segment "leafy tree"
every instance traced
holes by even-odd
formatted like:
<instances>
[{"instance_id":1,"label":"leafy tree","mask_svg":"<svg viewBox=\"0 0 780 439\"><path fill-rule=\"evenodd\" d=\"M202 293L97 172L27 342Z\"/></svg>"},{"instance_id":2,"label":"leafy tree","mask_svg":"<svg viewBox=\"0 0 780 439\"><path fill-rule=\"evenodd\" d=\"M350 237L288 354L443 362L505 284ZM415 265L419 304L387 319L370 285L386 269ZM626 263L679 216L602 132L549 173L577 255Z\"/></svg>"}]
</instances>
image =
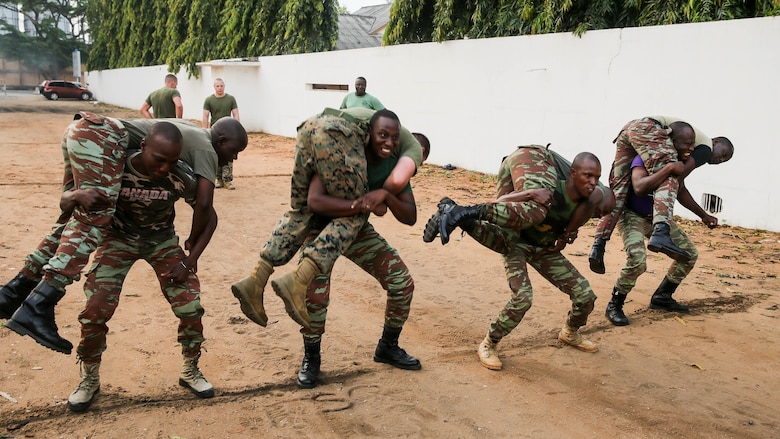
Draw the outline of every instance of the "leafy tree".
<instances>
[{"instance_id":1,"label":"leafy tree","mask_svg":"<svg viewBox=\"0 0 780 439\"><path fill-rule=\"evenodd\" d=\"M60 76L63 69L72 64L72 52L78 48L85 60L88 54L87 46L84 40L84 20L85 0L24 0L22 1L0 1L0 8L16 13L20 12L25 20L25 26L29 25L31 29L24 28L27 32L23 33L16 27L8 23L2 23L3 32L0 36L0 55L7 59L19 61L28 68L38 71L46 78Z\"/></svg>"},{"instance_id":2,"label":"leafy tree","mask_svg":"<svg viewBox=\"0 0 780 439\"><path fill-rule=\"evenodd\" d=\"M101 69L166 63L171 71L178 71L182 66L192 75L198 75L197 62L212 59L311 52L331 50L335 45L338 33L338 4L335 0L203 0L89 0L87 14L94 41L94 51L90 68Z\"/></svg>"},{"instance_id":3,"label":"leafy tree","mask_svg":"<svg viewBox=\"0 0 780 439\"><path fill-rule=\"evenodd\" d=\"M391 8L389 21L384 38L384 44L396 44L426 41L441 41L464 38L478 38L558 32L572 32L581 36L586 30L611 28L698 22L775 15L780 15L780 0L438 0L396 0Z\"/></svg>"},{"instance_id":4,"label":"leafy tree","mask_svg":"<svg viewBox=\"0 0 780 439\"><path fill-rule=\"evenodd\" d=\"M383 44L388 45L406 43L414 43L432 41L434 30L433 21L435 0L395 0L391 5L388 25L385 30L383 37Z\"/></svg>"}]
</instances>

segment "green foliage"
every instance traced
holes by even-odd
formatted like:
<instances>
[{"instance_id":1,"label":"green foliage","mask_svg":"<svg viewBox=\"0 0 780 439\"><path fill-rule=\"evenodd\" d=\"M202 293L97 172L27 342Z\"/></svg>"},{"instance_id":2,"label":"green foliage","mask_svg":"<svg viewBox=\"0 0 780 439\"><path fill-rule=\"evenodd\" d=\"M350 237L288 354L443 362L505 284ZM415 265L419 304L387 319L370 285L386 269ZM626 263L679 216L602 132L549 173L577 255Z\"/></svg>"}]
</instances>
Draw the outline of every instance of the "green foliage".
<instances>
[{"instance_id":1,"label":"green foliage","mask_svg":"<svg viewBox=\"0 0 780 439\"><path fill-rule=\"evenodd\" d=\"M780 0L542 0L396 0L391 8L389 23L384 36L384 44L396 44L469 38L479 38L559 32L572 32L580 36L587 30L710 21L765 16L780 15Z\"/></svg>"},{"instance_id":2,"label":"green foliage","mask_svg":"<svg viewBox=\"0 0 780 439\"><path fill-rule=\"evenodd\" d=\"M85 9L85 0L72 1L62 0L25 0L21 1L0 1L0 8L15 11L21 11L28 25L32 26L32 35L20 32L18 28L2 22L3 33L0 37L0 55L6 59L19 61L28 68L41 72L47 79L61 76L62 70L72 64L72 52L77 48L82 54L82 62L88 58L88 46L84 43L81 24ZM62 30L59 25L67 22L69 30Z\"/></svg>"},{"instance_id":3,"label":"green foliage","mask_svg":"<svg viewBox=\"0 0 780 439\"><path fill-rule=\"evenodd\" d=\"M333 0L190 0L88 0L87 17L93 37L93 57L89 68L100 69L161 64L167 64L170 71L176 72L183 66L190 75L198 75L197 62L219 59L333 50L338 34L338 2Z\"/></svg>"},{"instance_id":4,"label":"green foliage","mask_svg":"<svg viewBox=\"0 0 780 439\"><path fill-rule=\"evenodd\" d=\"M391 6L390 11L389 21L383 36L383 44L387 45L407 43L412 43L432 41L434 28L433 24L434 10L434 0L394 0Z\"/></svg>"}]
</instances>

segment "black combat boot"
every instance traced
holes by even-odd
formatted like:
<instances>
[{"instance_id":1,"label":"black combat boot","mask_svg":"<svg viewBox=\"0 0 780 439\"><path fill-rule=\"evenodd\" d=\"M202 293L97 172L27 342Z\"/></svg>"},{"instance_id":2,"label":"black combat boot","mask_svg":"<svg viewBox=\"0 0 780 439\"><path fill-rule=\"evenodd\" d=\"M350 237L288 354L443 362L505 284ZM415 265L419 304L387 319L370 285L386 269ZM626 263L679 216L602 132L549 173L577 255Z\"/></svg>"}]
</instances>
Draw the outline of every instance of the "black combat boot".
<instances>
[{"instance_id":1,"label":"black combat boot","mask_svg":"<svg viewBox=\"0 0 780 439\"><path fill-rule=\"evenodd\" d=\"M625 326L629 324L629 322L623 310L623 306L627 295L625 294L619 293L617 289L613 289L611 299L607 306L605 314L608 320L616 326Z\"/></svg>"},{"instance_id":2,"label":"black combat boot","mask_svg":"<svg viewBox=\"0 0 780 439\"><path fill-rule=\"evenodd\" d=\"M304 341L304 359L303 357L301 368L297 375L297 383L298 387L308 389L314 388L317 384L318 378L320 371L321 359L320 350L321 342L319 341L311 343Z\"/></svg>"},{"instance_id":3,"label":"black combat boot","mask_svg":"<svg viewBox=\"0 0 780 439\"><path fill-rule=\"evenodd\" d=\"M607 240L606 238L596 237L592 246L589 256L589 265L592 272L599 274L604 274L605 272L604 256L605 252L605 248Z\"/></svg>"},{"instance_id":4,"label":"black combat boot","mask_svg":"<svg viewBox=\"0 0 780 439\"><path fill-rule=\"evenodd\" d=\"M30 279L24 276L20 273L0 289L0 319L9 319L21 305L25 299L40 281L40 279Z\"/></svg>"},{"instance_id":5,"label":"black combat boot","mask_svg":"<svg viewBox=\"0 0 780 439\"><path fill-rule=\"evenodd\" d=\"M686 313L690 312L689 307L685 305L678 303L672 296L679 285L672 282L665 276L663 280L651 298L650 305L650 309L658 309L673 312L679 312Z\"/></svg>"},{"instance_id":6,"label":"black combat boot","mask_svg":"<svg viewBox=\"0 0 780 439\"><path fill-rule=\"evenodd\" d=\"M487 204L481 204L470 206L446 205L440 204L441 221L440 224L440 238L443 245L448 243L451 232L458 226L464 227L467 231L473 227L474 221L484 219L487 211Z\"/></svg>"},{"instance_id":7,"label":"black combat boot","mask_svg":"<svg viewBox=\"0 0 780 439\"><path fill-rule=\"evenodd\" d=\"M398 338L403 328L391 328L385 324L382 336L377 345L373 359L376 362L386 363L398 368L408 370L418 370L422 368L419 360L407 354L404 349L398 347Z\"/></svg>"},{"instance_id":8,"label":"black combat boot","mask_svg":"<svg viewBox=\"0 0 780 439\"><path fill-rule=\"evenodd\" d=\"M56 351L67 354L71 353L73 346L69 341L59 336L57 326L55 322L55 305L64 297L65 292L57 289L42 280L27 297L19 308L6 323L6 327L23 336L28 335L41 345Z\"/></svg>"},{"instance_id":9,"label":"black combat boot","mask_svg":"<svg viewBox=\"0 0 780 439\"><path fill-rule=\"evenodd\" d=\"M668 223L664 222L655 223L652 234L648 241L647 248L654 252L662 252L676 261L682 262L686 262L691 259L691 255L686 251L678 247L673 241L670 236L670 227Z\"/></svg>"},{"instance_id":10,"label":"black combat boot","mask_svg":"<svg viewBox=\"0 0 780 439\"><path fill-rule=\"evenodd\" d=\"M445 196L440 201L437 206L437 210L431 217L426 224L423 235L423 241L427 243L431 242L440 234L442 207L446 205L456 206L457 204L453 200Z\"/></svg>"}]
</instances>

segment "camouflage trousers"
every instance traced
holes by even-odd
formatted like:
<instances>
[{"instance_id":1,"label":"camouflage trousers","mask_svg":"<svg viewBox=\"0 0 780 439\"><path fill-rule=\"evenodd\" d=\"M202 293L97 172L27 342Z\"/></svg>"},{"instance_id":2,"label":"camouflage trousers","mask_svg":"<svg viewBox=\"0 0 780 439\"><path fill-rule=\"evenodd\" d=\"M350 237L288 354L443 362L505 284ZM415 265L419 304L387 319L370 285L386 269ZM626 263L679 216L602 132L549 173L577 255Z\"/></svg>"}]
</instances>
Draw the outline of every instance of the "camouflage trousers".
<instances>
[{"instance_id":1,"label":"camouflage trousers","mask_svg":"<svg viewBox=\"0 0 780 439\"><path fill-rule=\"evenodd\" d=\"M609 183L615 197L615 207L610 214L603 217L598 224L595 237L609 239L624 209L631 182L631 163L636 156L640 155L648 172L652 174L660 170L667 164L678 160L678 154L668 133L667 129L651 118L642 118L628 123L621 131L615 141L616 147L616 152L609 178ZM676 177L670 175L653 193L654 204L653 224L661 222L671 222L673 218L673 211L679 187L679 183Z\"/></svg>"},{"instance_id":2,"label":"camouflage trousers","mask_svg":"<svg viewBox=\"0 0 780 439\"><path fill-rule=\"evenodd\" d=\"M617 227L622 236L626 257L626 262L620 273L614 287L620 293L627 294L635 287L637 279L647 270L645 239L650 237L653 228L650 219L641 217L627 208L621 216ZM688 236L679 227L673 220L670 224L670 235L676 244L691 255L691 259L683 263L674 261L668 270L666 277L672 282L678 284L682 282L692 270L697 260L698 254L697 250Z\"/></svg>"},{"instance_id":3,"label":"camouflage trousers","mask_svg":"<svg viewBox=\"0 0 780 439\"><path fill-rule=\"evenodd\" d=\"M221 179L224 182L233 182L233 163L231 160L227 165L223 166L218 166L216 176L217 179Z\"/></svg>"},{"instance_id":4,"label":"camouflage trousers","mask_svg":"<svg viewBox=\"0 0 780 439\"><path fill-rule=\"evenodd\" d=\"M79 205L70 213L62 213L49 233L34 252L26 257L22 273L29 278L38 279L42 277L52 286L61 290L74 281L79 279L90 255L101 241L111 223L120 189L128 138L124 127L118 120L81 111L66 130L62 142L64 165L63 190L94 188L113 201L109 208L88 212Z\"/></svg>"},{"instance_id":5,"label":"camouflage trousers","mask_svg":"<svg viewBox=\"0 0 780 439\"><path fill-rule=\"evenodd\" d=\"M537 145L519 147L503 160L498 172L497 198L510 193L533 189L547 189L554 191L558 179L553 156L545 147ZM491 223L500 226L522 229L542 222L547 214L547 207L531 200L523 202L493 202L488 205L485 219Z\"/></svg>"},{"instance_id":6,"label":"camouflage trousers","mask_svg":"<svg viewBox=\"0 0 780 439\"><path fill-rule=\"evenodd\" d=\"M366 223L357 235L353 244L343 254L364 271L376 279L387 292L384 324L393 328L401 328L408 318L414 290L414 283L410 272L398 253L373 227L370 223ZM320 341L325 330L325 326L330 293L330 274L323 274L316 277L309 286L307 292L307 307L311 321L311 327L301 329L305 342L310 343Z\"/></svg>"},{"instance_id":7,"label":"camouflage trousers","mask_svg":"<svg viewBox=\"0 0 780 439\"><path fill-rule=\"evenodd\" d=\"M585 277L581 275L574 265L559 252L551 252L544 248L530 245L522 241L519 230L503 228L481 221L469 234L485 246L502 251L505 271L512 296L489 328L489 337L497 341L510 333L522 320L526 313L531 307L533 299L533 291L528 272L528 264L538 272L550 283L569 296L572 306L568 313L566 323L570 326L579 328L587 323L588 316L593 310L596 296Z\"/></svg>"},{"instance_id":8,"label":"camouflage trousers","mask_svg":"<svg viewBox=\"0 0 780 439\"><path fill-rule=\"evenodd\" d=\"M298 129L295 156L295 164L292 175L290 208L276 224L271 237L260 251L259 257L273 266L283 265L290 261L301 247L312 226L313 213L308 208L307 201L309 186L314 174L319 175L328 194L335 197L355 200L367 192L367 167L365 153L368 133L366 129L337 116L324 115L307 119ZM365 223L368 214L332 219L323 230L303 248L303 256L312 259L324 274L330 272L335 261L353 242L358 232Z\"/></svg>"},{"instance_id":9,"label":"camouflage trousers","mask_svg":"<svg viewBox=\"0 0 780 439\"><path fill-rule=\"evenodd\" d=\"M86 299L86 306L78 317L81 327L81 339L77 349L78 358L88 364L100 362L106 347L107 323L112 317L118 305L124 281L132 265L138 260L146 260L156 273L160 287L174 314L179 318L178 333L178 340L182 347L182 354L189 358L198 355L204 340L202 318L204 310L200 302L200 284L196 274L191 273L185 283L172 283L160 275L183 261L185 254L179 244L179 238L175 236L162 242L129 242L119 237L108 235L97 251L94 262L87 275L84 288Z\"/></svg>"}]
</instances>

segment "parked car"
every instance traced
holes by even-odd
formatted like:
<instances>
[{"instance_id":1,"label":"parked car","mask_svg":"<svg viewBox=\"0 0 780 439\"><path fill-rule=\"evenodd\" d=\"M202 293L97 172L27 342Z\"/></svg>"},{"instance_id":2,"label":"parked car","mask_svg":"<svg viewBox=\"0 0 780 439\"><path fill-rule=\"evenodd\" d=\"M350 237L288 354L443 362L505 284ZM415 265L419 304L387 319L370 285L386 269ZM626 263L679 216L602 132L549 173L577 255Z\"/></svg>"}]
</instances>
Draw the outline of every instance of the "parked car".
<instances>
[{"instance_id":1,"label":"parked car","mask_svg":"<svg viewBox=\"0 0 780 439\"><path fill-rule=\"evenodd\" d=\"M77 83L60 80L46 80L39 87L40 93L49 100L57 100L60 98L74 98L84 100L91 100L94 94L88 89Z\"/></svg>"}]
</instances>

